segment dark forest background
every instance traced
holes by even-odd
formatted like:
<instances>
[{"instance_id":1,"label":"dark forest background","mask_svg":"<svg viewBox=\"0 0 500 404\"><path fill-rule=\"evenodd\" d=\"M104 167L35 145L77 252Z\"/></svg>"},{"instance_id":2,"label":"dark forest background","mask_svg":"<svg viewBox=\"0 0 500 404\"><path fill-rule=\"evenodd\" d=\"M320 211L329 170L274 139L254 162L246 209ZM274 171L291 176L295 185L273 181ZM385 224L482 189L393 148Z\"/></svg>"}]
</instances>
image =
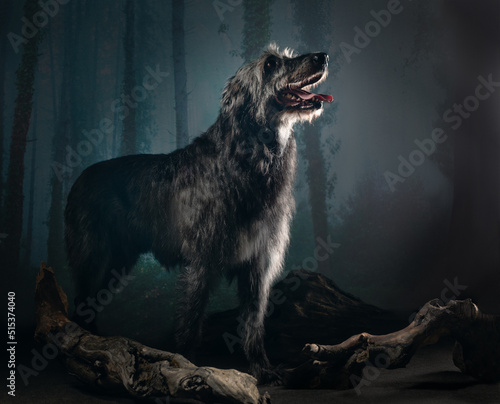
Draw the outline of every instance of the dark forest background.
<instances>
[{"instance_id":1,"label":"dark forest background","mask_svg":"<svg viewBox=\"0 0 500 404\"><path fill-rule=\"evenodd\" d=\"M220 95L226 80L244 63L259 54L272 41L300 52L325 51L330 54L330 75L319 91L335 96L315 125L298 127L299 169L295 192L297 209L285 271L300 267L324 273L345 290L377 306L411 312L432 297L453 297L448 284L461 284L456 297L472 297L488 311L500 311L500 131L498 87L491 83L489 98L479 101L475 90L482 80L499 81L500 3L496 1L324 0L221 0L217 1L109 0L0 1L0 194L1 200L0 245L4 288L16 291L23 322L33 321L33 285L41 260L54 267L62 285L72 297L71 277L64 258L63 211L69 189L82 170L98 161L132 153L166 153L183 146L211 125L218 114ZM103 313L106 326L124 330L126 321L152 328L167 318L165 311L175 304L175 271L166 272L149 256L144 256L132 273L138 276ZM418 143L430 139L435 128L442 128L446 139L401 177L401 159L417 158ZM211 301L211 311L234 307L238 302L232 287L224 283ZM335 245L325 261L313 258L319 238ZM384 23L381 10L396 9ZM391 172L405 180L390 184Z\"/></svg>"}]
</instances>

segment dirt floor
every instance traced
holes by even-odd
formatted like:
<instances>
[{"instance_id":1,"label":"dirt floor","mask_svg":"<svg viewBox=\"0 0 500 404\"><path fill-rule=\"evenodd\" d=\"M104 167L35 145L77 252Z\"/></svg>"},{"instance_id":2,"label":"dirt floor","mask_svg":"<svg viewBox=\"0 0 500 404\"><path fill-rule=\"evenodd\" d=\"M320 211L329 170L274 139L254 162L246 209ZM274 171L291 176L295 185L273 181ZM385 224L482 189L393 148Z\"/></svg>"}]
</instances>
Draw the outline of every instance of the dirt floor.
<instances>
[{"instance_id":1,"label":"dirt floor","mask_svg":"<svg viewBox=\"0 0 500 404\"><path fill-rule=\"evenodd\" d=\"M481 384L469 377L462 375L452 362L451 351L451 343L442 343L438 345L424 348L417 353L406 369L388 370L375 371L365 385L357 390L338 391L332 390L292 390L281 387L261 386L261 391L268 391L274 404L339 403L375 403L393 404L432 403L453 404L462 403L500 404L500 384ZM105 396L88 390L66 372L63 366L56 360L52 360L45 369L41 370L38 375L29 377L27 387L18 375L16 382L16 397L1 394L0 403L59 404L76 404L153 403L157 404L194 403L196 401L176 400L170 399L141 401L115 396ZM24 344L24 351L17 357L17 364L29 365L34 355L28 351L32 348ZM228 367L238 367L238 364L228 364Z\"/></svg>"}]
</instances>

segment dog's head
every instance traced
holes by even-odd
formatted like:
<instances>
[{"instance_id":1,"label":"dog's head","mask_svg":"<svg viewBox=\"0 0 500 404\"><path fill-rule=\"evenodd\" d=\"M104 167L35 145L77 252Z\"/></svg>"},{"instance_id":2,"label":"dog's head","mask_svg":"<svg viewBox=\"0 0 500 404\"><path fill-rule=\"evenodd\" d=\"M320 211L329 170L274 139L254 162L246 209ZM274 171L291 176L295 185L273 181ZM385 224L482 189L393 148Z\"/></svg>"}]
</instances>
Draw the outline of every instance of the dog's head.
<instances>
[{"instance_id":1,"label":"dog's head","mask_svg":"<svg viewBox=\"0 0 500 404\"><path fill-rule=\"evenodd\" d=\"M268 49L257 59L241 67L234 76L228 82L223 93L221 113L236 114L246 120L252 120L258 124L270 128L275 127L289 126L298 121L310 121L320 115L323 109L323 102L332 102L332 95L316 94L310 91L315 86L325 79L328 73L328 55L324 53L313 53L297 56L289 49L280 52L275 45L270 45Z\"/></svg>"}]
</instances>

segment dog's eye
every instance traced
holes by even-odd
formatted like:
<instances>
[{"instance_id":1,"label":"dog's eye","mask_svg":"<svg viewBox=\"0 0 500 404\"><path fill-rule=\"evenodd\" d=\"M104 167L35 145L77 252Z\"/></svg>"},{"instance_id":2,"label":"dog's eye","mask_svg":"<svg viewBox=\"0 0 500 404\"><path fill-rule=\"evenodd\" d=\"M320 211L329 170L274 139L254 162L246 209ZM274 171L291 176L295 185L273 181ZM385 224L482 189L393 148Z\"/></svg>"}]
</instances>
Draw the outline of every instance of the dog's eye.
<instances>
[{"instance_id":1,"label":"dog's eye","mask_svg":"<svg viewBox=\"0 0 500 404\"><path fill-rule=\"evenodd\" d=\"M277 60L274 58L269 58L268 60L267 58L265 65L265 69L266 73L270 73L270 72L274 71L277 66Z\"/></svg>"}]
</instances>

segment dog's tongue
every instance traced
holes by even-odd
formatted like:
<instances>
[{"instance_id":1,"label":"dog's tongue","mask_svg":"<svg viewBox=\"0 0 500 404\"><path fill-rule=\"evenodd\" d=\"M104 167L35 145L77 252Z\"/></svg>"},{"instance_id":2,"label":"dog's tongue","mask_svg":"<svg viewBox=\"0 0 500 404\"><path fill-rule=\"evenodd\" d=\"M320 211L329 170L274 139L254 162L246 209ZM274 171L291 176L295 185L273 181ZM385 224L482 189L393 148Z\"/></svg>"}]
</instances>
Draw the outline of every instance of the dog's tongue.
<instances>
[{"instance_id":1,"label":"dog's tongue","mask_svg":"<svg viewBox=\"0 0 500 404\"><path fill-rule=\"evenodd\" d=\"M294 94L304 100L308 100L315 97L322 101L327 102L329 103L333 101L333 96L331 95L317 94L308 92L304 90L298 89L290 89L290 92Z\"/></svg>"}]
</instances>

